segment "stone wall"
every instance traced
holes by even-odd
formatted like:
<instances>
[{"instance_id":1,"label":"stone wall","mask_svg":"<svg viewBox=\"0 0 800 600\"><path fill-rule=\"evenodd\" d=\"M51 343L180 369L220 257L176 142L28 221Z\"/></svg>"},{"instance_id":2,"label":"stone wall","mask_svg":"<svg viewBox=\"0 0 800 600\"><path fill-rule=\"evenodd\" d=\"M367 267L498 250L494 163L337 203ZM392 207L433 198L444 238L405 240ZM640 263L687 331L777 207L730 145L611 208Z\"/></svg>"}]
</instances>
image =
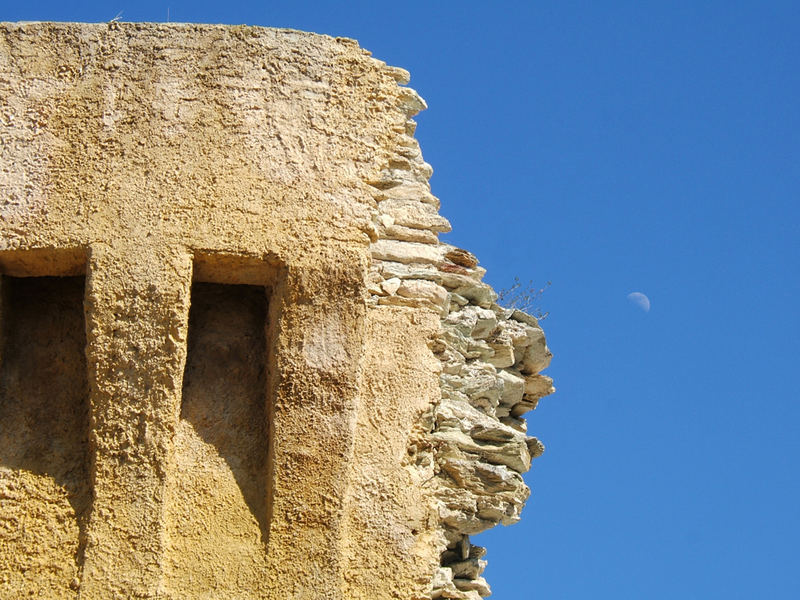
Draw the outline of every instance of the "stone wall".
<instances>
[{"instance_id":1,"label":"stone wall","mask_svg":"<svg viewBox=\"0 0 800 600\"><path fill-rule=\"evenodd\" d=\"M377 233L371 248L373 261L368 276L371 307L401 306L438 315L441 326L429 345L440 364L440 396L421 417L418 436L409 443L409 462L430 476L426 480L436 504L443 545L440 564L432 580L432 597L473 599L491 594L483 577L485 549L470 544L469 536L498 525L518 522L521 510L530 493L521 476L545 449L538 439L528 436L524 414L536 408L539 399L555 391L550 378L539 373L550 364L551 355L536 317L497 304L497 294L481 280L485 272L471 252L439 242L438 233L450 231L450 223L438 214L439 200L431 194L428 181L432 173L413 137L415 122L410 119L427 105L411 88L404 88L398 106L407 120L396 125L397 138L395 150L377 179L371 181L378 206L373 218ZM401 75L400 83L408 83L407 74Z\"/></svg>"},{"instance_id":2,"label":"stone wall","mask_svg":"<svg viewBox=\"0 0 800 600\"><path fill-rule=\"evenodd\" d=\"M529 492L520 477L543 447L526 433L522 415L553 389L551 379L539 374L551 357L535 318L501 307L471 253L438 242L438 233L450 230L428 183L432 168L423 161L410 119L425 104L407 84L408 74L374 59L352 41L286 30L198 25L28 23L0 26L0 433L0 598L197 598L421 599L485 597L483 549L470 545L469 536L499 523L514 523Z\"/></svg>"}]
</instances>

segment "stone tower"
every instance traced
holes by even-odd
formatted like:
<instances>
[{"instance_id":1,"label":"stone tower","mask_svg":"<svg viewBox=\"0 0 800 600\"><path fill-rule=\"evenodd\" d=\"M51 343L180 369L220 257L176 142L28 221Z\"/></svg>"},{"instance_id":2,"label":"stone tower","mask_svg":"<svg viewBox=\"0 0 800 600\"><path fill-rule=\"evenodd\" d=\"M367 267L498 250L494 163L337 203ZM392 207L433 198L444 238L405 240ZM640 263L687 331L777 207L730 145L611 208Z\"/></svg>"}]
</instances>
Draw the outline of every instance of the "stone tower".
<instances>
[{"instance_id":1,"label":"stone tower","mask_svg":"<svg viewBox=\"0 0 800 600\"><path fill-rule=\"evenodd\" d=\"M514 523L529 492L520 475L543 450L520 417L554 388L543 374L551 356L536 318L498 305L473 254L437 241L450 228L428 183L432 168L422 160L411 117L426 105L407 84L408 74L374 59L351 40L285 30L200 24L0 24L0 594L0 598L56 598L476 599L490 592L482 577L484 549L470 545L468 536L500 523Z\"/></svg>"}]
</instances>

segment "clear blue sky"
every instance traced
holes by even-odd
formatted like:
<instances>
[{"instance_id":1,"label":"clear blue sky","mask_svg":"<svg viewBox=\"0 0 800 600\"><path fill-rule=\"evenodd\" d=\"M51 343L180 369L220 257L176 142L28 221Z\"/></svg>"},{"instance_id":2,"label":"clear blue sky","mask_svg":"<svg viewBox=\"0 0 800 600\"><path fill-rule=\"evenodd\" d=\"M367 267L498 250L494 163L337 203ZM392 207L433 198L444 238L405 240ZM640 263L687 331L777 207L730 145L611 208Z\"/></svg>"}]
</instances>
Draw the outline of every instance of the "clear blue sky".
<instances>
[{"instance_id":1,"label":"clear blue sky","mask_svg":"<svg viewBox=\"0 0 800 600\"><path fill-rule=\"evenodd\" d=\"M792 2L639 2L341 2L130 1L21 3L2 0L0 19L108 21L121 11L125 21L165 21L197 21L288 27L356 38L379 58L412 71L412 84L431 105L419 118L418 134L426 160L436 168L431 184L455 230L445 239L476 252L495 287L509 286L514 276L552 284L541 301L550 316L543 322L555 356L550 371L559 390L529 416L529 430L549 448L526 478L534 491L520 524L478 537L489 547L487 576L498 599L800 599L800 368L800 5ZM646 314L625 299L632 290L648 294L653 308Z\"/></svg>"}]
</instances>

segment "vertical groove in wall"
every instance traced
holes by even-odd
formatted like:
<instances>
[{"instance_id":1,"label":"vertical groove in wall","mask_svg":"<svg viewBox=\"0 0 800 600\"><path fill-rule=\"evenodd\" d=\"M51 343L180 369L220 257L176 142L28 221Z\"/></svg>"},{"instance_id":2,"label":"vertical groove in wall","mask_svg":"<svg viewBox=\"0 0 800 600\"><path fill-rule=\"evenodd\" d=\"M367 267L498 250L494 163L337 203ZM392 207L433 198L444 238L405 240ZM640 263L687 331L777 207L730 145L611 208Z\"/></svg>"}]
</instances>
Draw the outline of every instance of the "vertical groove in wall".
<instances>
[{"instance_id":1,"label":"vertical groove in wall","mask_svg":"<svg viewBox=\"0 0 800 600\"><path fill-rule=\"evenodd\" d=\"M4 565L0 579L0 598L12 589L15 595L73 598L79 585L85 538L85 524L92 496L88 472L88 396L85 350L86 343L83 306L85 277L2 277L2 295L0 347L0 564Z\"/></svg>"},{"instance_id":2,"label":"vertical groove in wall","mask_svg":"<svg viewBox=\"0 0 800 600\"><path fill-rule=\"evenodd\" d=\"M196 283L192 286L187 353L181 412L175 437L172 472L168 474L166 513L167 553L165 568L165 585L168 592L177 596L198 597L212 589L217 593L250 591L252 598L264 597L267 523L266 461L268 448L266 406L266 325L267 303L265 288L261 286Z\"/></svg>"}]
</instances>

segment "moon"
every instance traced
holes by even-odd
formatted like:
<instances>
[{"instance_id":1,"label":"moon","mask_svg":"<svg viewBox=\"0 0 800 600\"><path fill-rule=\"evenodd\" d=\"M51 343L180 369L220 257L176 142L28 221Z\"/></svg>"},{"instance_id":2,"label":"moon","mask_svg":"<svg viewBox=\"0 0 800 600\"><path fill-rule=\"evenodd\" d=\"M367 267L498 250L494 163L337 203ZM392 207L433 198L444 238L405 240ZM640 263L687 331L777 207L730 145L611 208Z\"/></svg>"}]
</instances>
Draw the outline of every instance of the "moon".
<instances>
[{"instance_id":1,"label":"moon","mask_svg":"<svg viewBox=\"0 0 800 600\"><path fill-rule=\"evenodd\" d=\"M648 297L644 294L640 292L631 292L627 297L629 301L639 307L643 312L649 312L650 308L650 301Z\"/></svg>"}]
</instances>

